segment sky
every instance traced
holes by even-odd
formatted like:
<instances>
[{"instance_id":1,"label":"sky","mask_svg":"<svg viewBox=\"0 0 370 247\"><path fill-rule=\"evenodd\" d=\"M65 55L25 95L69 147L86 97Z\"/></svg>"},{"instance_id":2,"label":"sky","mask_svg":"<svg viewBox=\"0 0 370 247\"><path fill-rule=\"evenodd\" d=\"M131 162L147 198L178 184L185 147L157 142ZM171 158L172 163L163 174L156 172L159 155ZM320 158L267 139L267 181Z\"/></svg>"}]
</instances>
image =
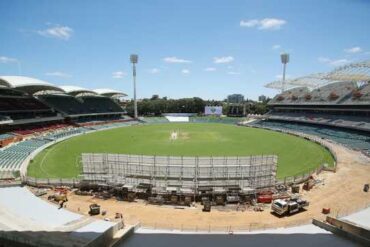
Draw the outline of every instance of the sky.
<instances>
[{"instance_id":1,"label":"sky","mask_svg":"<svg viewBox=\"0 0 370 247\"><path fill-rule=\"evenodd\" d=\"M290 55L290 61L287 67L287 77L292 78L318 72L327 72L338 66L348 63L370 59L370 0L258 0L254 1L240 0L143 0L139 1L119 0L102 1L90 0L53 0L0 0L0 75L21 75L37 78L58 85L74 85L90 89L109 88L120 90L128 94L128 99L133 96L132 74L129 59L131 53L139 54L139 62L137 66L137 98L150 97L155 94L171 98L198 97L205 99L224 99L228 94L239 93L250 99L257 99L259 95L273 96L279 91L263 87L267 83L281 78L282 70L279 54L287 51Z\"/></svg>"}]
</instances>

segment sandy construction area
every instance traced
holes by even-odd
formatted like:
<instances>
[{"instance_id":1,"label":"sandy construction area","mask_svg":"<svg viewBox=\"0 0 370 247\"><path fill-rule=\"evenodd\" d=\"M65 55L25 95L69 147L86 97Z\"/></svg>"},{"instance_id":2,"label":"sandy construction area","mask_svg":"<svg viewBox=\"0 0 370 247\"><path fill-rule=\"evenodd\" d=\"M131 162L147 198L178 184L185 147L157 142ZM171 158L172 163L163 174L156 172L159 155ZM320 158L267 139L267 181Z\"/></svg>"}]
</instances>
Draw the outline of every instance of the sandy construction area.
<instances>
[{"instance_id":1,"label":"sandy construction area","mask_svg":"<svg viewBox=\"0 0 370 247\"><path fill-rule=\"evenodd\" d=\"M315 178L323 181L318 184L309 192L305 191L301 193L303 197L309 201L310 205L306 211L290 216L280 218L270 213L270 205L266 205L264 212L255 212L251 210L237 211L236 206L226 207L212 207L212 211L208 213L202 212L202 206L198 205L193 208L177 208L173 206L164 206L148 205L145 201L129 202L116 201L115 199L103 200L93 198L90 196L79 196L72 194L68 196L67 209L81 214L88 215L88 207L93 201L101 205L101 209L107 211L106 216L93 216L96 217L113 219L117 212L122 213L126 224L135 224L140 222L141 226L151 228L175 229L197 231L234 231L251 230L281 227L305 224L311 222L312 218L324 219L325 215L321 213L323 207L327 207L331 208L331 215L337 216L344 216L364 208L370 205L370 193L363 192L363 187L365 183L370 183L370 159L360 153L336 144L327 143L332 146L337 156L337 173L327 172L323 172Z\"/></svg>"}]
</instances>

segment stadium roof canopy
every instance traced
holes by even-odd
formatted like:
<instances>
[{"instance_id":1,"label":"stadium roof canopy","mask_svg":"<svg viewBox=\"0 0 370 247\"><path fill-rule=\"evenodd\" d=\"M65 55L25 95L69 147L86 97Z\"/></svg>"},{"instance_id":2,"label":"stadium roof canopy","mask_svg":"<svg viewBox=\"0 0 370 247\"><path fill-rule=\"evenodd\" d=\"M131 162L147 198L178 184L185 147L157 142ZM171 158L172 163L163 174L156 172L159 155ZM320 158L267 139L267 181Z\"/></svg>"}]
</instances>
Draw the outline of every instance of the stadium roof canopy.
<instances>
[{"instance_id":1,"label":"stadium roof canopy","mask_svg":"<svg viewBox=\"0 0 370 247\"><path fill-rule=\"evenodd\" d=\"M2 86L14 89L25 92L29 94L33 94L41 92L49 91L56 92L64 92L64 90L50 83L37 79L28 77L20 76L0 76L0 86Z\"/></svg>"},{"instance_id":2,"label":"stadium roof canopy","mask_svg":"<svg viewBox=\"0 0 370 247\"><path fill-rule=\"evenodd\" d=\"M287 88L291 88L299 86L305 86L312 89L320 87L336 82L341 81L362 82L366 81L370 81L370 60L368 61L359 62L357 63L353 63L339 67L327 73L318 73L309 75L287 80L285 82ZM279 80L268 83L264 87L275 89L282 89L282 82L283 81Z\"/></svg>"},{"instance_id":3,"label":"stadium roof canopy","mask_svg":"<svg viewBox=\"0 0 370 247\"><path fill-rule=\"evenodd\" d=\"M353 63L339 67L330 72L326 74L325 78L332 80L336 80L355 81L370 81L370 59L369 61L365 61L356 63Z\"/></svg>"},{"instance_id":4,"label":"stadium roof canopy","mask_svg":"<svg viewBox=\"0 0 370 247\"><path fill-rule=\"evenodd\" d=\"M96 95L97 93L92 90L91 90L84 88L76 86L60 86L60 88L61 88L67 93L74 96L91 95Z\"/></svg>"},{"instance_id":5,"label":"stadium roof canopy","mask_svg":"<svg viewBox=\"0 0 370 247\"><path fill-rule=\"evenodd\" d=\"M291 88L300 86L311 88L315 88L335 82L337 80L329 80L324 77L327 76L323 73L316 73L318 74L313 74L296 78L286 80L285 83L287 88ZM277 80L269 83L264 86L268 88L279 89L283 88L282 87L282 82L281 80Z\"/></svg>"},{"instance_id":6,"label":"stadium roof canopy","mask_svg":"<svg viewBox=\"0 0 370 247\"><path fill-rule=\"evenodd\" d=\"M111 89L104 88L102 89L98 89L92 90L95 92L100 95L106 96L109 97L116 97L114 98L124 97L128 95L120 91Z\"/></svg>"}]
</instances>

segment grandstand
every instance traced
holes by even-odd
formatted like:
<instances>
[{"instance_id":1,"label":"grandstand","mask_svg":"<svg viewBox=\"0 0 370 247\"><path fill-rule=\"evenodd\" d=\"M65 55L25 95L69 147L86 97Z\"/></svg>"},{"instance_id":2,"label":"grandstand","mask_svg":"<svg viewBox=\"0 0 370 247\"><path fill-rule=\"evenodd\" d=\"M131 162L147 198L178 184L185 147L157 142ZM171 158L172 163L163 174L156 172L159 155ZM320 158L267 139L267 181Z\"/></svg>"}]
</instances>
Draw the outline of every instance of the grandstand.
<instances>
[{"instance_id":1,"label":"grandstand","mask_svg":"<svg viewBox=\"0 0 370 247\"><path fill-rule=\"evenodd\" d=\"M39 97L39 99L44 101L46 102L54 108L63 113L67 115L82 114L83 114L88 110L83 107L82 103L72 96L64 94L59 94L61 95L44 95Z\"/></svg>"},{"instance_id":2,"label":"grandstand","mask_svg":"<svg viewBox=\"0 0 370 247\"><path fill-rule=\"evenodd\" d=\"M4 121L0 121L0 124L20 124L26 119L34 119L36 120L32 122L37 122L36 119L42 118L47 118L50 120L60 120L61 118L53 110L43 103L25 93L19 92L15 90L0 87L0 113L3 120Z\"/></svg>"},{"instance_id":3,"label":"grandstand","mask_svg":"<svg viewBox=\"0 0 370 247\"><path fill-rule=\"evenodd\" d=\"M7 124L15 125L36 123L41 122L43 123L48 122L63 121L66 117L71 118L75 121L86 119L101 118L99 119L120 118L125 112L117 102L117 98L127 96L124 93L114 90L105 89L104 91L95 91L73 86L65 86L59 87L47 82L32 78L19 76L2 76L0 79L0 95L1 99L0 104L0 125Z\"/></svg>"},{"instance_id":4,"label":"grandstand","mask_svg":"<svg viewBox=\"0 0 370 247\"><path fill-rule=\"evenodd\" d=\"M30 156L34 151L47 144L51 144L63 139L80 134L103 129L122 127L139 123L136 121L131 121L124 120L120 121L98 122L94 125L89 127L65 125L57 125L34 130L30 132L28 131L17 132L28 136L26 140L18 142L0 150L0 179L18 177L22 165L26 158ZM5 137L15 135L13 134L4 134Z\"/></svg>"},{"instance_id":5,"label":"grandstand","mask_svg":"<svg viewBox=\"0 0 370 247\"><path fill-rule=\"evenodd\" d=\"M79 87L71 86L63 86L59 87L47 82L28 77L18 76L0 76L0 147L4 147L0 150L0 178L17 177L23 161L34 151L46 144L56 140L88 131L93 131L98 129L122 126L122 121L130 120L123 117L124 109L119 105L117 100L127 95L117 90L103 89L91 90ZM83 123L95 121L94 127L85 128Z\"/></svg>"},{"instance_id":6,"label":"grandstand","mask_svg":"<svg viewBox=\"0 0 370 247\"><path fill-rule=\"evenodd\" d=\"M370 139L366 132L359 132L343 129L338 129L332 128L328 126L327 127L315 125L311 125L293 122L282 121L266 120L259 120L247 124L250 126L266 128L275 130L292 131L304 133L311 135L317 136L325 139L332 140L338 143L346 146L352 149L361 151L366 155L370 156Z\"/></svg>"},{"instance_id":7,"label":"grandstand","mask_svg":"<svg viewBox=\"0 0 370 247\"><path fill-rule=\"evenodd\" d=\"M115 91L110 95L104 91L102 95L94 91L79 87L71 86L62 86L59 88L63 89L64 93L42 95L38 97L39 99L57 110L67 117L72 118L76 121L90 120L94 118L120 118L125 111L116 102L117 97L122 97L126 94Z\"/></svg>"},{"instance_id":8,"label":"grandstand","mask_svg":"<svg viewBox=\"0 0 370 247\"><path fill-rule=\"evenodd\" d=\"M370 61L350 64L337 68L330 72L326 73L319 73L287 80L287 84L291 88L277 95L268 103L270 110L267 114L263 115L260 120L247 124L252 126L272 129L277 130L301 132L327 139L333 140L350 148L361 151L367 155L370 155L370 140L369 136L370 130ZM282 85L280 81L274 81L265 86L269 88L279 89Z\"/></svg>"},{"instance_id":9,"label":"grandstand","mask_svg":"<svg viewBox=\"0 0 370 247\"><path fill-rule=\"evenodd\" d=\"M286 81L291 88L277 95L269 102L270 110L264 117L268 119L291 122L298 122L323 125L352 129L362 131L370 132L370 62L363 62L348 65L338 68L331 72L324 74L315 74ZM273 82L266 85L266 87L273 88L277 88L280 86L279 82ZM356 71L360 67L361 73Z\"/></svg>"}]
</instances>

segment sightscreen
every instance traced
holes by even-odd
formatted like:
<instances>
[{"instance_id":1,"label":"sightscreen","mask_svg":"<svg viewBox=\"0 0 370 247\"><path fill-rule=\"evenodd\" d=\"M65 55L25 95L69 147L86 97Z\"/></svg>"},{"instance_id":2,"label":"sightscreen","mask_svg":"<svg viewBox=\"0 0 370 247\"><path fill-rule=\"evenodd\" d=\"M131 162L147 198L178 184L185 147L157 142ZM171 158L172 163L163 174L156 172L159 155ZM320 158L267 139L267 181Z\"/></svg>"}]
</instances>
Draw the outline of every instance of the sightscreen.
<instances>
[{"instance_id":1,"label":"sightscreen","mask_svg":"<svg viewBox=\"0 0 370 247\"><path fill-rule=\"evenodd\" d=\"M212 115L221 116L222 114L222 106L205 106L205 115Z\"/></svg>"}]
</instances>

